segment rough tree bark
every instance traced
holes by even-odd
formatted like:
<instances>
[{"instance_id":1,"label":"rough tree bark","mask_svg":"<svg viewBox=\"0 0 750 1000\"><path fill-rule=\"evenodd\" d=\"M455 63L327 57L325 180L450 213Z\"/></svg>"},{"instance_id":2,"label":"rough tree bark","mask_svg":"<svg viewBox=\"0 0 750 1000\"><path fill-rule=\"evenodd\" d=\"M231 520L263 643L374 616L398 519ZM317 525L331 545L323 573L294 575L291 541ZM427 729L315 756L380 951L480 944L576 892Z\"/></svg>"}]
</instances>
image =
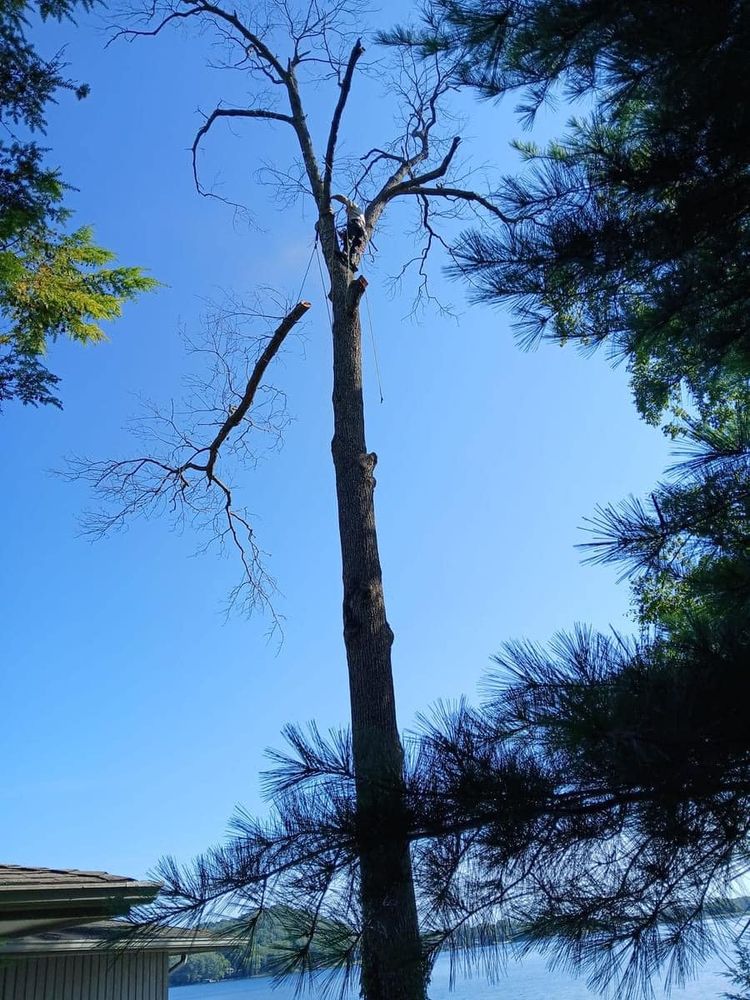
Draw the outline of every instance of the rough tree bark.
<instances>
[{"instance_id":1,"label":"rough tree bark","mask_svg":"<svg viewBox=\"0 0 750 1000\"><path fill-rule=\"evenodd\" d=\"M292 66L286 71L291 115L319 215L316 227L331 285L334 432L331 446L335 473L343 585L343 634L347 660L356 787L362 910L362 991L367 1000L425 1000L426 980L406 825L403 773L403 752L397 725L391 655L393 633L387 621L376 529L374 499L376 454L368 452L366 443L362 367L360 303L367 283L353 274L365 248L361 245L355 258L340 250L331 203L333 169L339 128L357 64L365 50L358 39L350 53L331 122L321 176ZM368 238L375 221L368 219ZM378 217L385 203L375 209Z\"/></svg>"},{"instance_id":2,"label":"rough tree bark","mask_svg":"<svg viewBox=\"0 0 750 1000\"><path fill-rule=\"evenodd\" d=\"M365 279L355 279L345 266L332 268L333 397L334 431L332 450L335 471L343 582L343 632L348 666L353 750L356 778L363 926L362 988L367 1000L418 1000L425 996L426 983L404 810L403 755L397 724L391 657L393 633L387 620L377 537L374 502L376 454L367 451L362 383L361 327L359 309Z\"/></svg>"}]
</instances>

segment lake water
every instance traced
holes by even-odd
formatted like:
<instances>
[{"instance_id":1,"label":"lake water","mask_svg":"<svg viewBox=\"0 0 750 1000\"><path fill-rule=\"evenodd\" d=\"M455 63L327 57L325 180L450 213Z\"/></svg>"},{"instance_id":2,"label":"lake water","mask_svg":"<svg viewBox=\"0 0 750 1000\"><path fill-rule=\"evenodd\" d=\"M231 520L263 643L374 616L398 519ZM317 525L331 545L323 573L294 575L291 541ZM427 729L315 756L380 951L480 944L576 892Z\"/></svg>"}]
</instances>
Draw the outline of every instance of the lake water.
<instances>
[{"instance_id":1,"label":"lake water","mask_svg":"<svg viewBox=\"0 0 750 1000\"><path fill-rule=\"evenodd\" d=\"M468 978L457 977L454 988L450 989L449 963L446 957L439 958L434 969L429 991L430 1000L591 1000L597 995L588 989L584 981L560 970L550 971L543 956L532 952L518 960L509 959L505 975L492 984L478 975ZM263 977L179 987L169 989L169 1000L295 1000L295 991L292 982L274 988L270 980ZM668 996L673 1000L719 1000L724 992L731 990L731 985L724 975L725 964L721 957L714 956L703 965L695 978L682 988L674 987L669 994L654 983L654 1000L661 1000ZM315 1000L316 993L305 990L302 996Z\"/></svg>"}]
</instances>

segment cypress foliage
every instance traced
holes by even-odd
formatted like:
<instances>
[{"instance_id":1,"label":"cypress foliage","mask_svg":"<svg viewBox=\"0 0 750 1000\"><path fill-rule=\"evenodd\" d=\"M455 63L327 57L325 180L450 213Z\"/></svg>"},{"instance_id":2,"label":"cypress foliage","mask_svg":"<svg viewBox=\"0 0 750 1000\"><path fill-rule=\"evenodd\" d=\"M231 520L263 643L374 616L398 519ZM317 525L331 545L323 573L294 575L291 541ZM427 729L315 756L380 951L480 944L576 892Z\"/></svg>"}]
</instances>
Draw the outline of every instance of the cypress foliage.
<instances>
[{"instance_id":1,"label":"cypress foliage","mask_svg":"<svg viewBox=\"0 0 750 1000\"><path fill-rule=\"evenodd\" d=\"M48 342L63 334L84 343L105 339L100 323L119 317L124 303L157 284L136 267L111 267L115 255L95 244L91 228L67 229L70 214L63 205L66 186L58 171L46 164L46 151L35 139L45 130L47 106L60 91L72 91L79 99L86 96L88 88L67 79L59 56L47 61L37 52L28 37L31 17L72 19L76 6L89 11L94 5L91 0L42 0L38 3L21 0L1 0L0 5L0 165L0 404L14 398L25 404L62 406L55 392L59 379L40 361Z\"/></svg>"}]
</instances>

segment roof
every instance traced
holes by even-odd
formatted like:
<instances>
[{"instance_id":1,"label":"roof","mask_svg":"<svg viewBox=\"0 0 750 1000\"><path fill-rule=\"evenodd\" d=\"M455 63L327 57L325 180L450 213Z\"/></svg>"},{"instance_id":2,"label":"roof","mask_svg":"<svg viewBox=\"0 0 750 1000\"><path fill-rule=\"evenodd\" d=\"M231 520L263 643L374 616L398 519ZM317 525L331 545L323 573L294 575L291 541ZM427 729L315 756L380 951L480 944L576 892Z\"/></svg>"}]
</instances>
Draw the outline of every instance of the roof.
<instances>
[{"instance_id":1,"label":"roof","mask_svg":"<svg viewBox=\"0 0 750 1000\"><path fill-rule=\"evenodd\" d=\"M158 883L114 875L107 872L0 865L0 937L71 923L89 922L117 916L125 916L132 907L152 901L161 888Z\"/></svg>"},{"instance_id":2,"label":"roof","mask_svg":"<svg viewBox=\"0 0 750 1000\"><path fill-rule=\"evenodd\" d=\"M111 888L145 886L154 887L155 883L142 881L101 871L84 871L73 869L57 869L8 865L0 865L0 895L19 890L25 893L56 890L74 891L87 890L107 890Z\"/></svg>"},{"instance_id":3,"label":"roof","mask_svg":"<svg viewBox=\"0 0 750 1000\"><path fill-rule=\"evenodd\" d=\"M205 951L238 946L236 936L224 936L200 930L172 927L150 927L128 923L123 921L110 920L74 927L39 932L0 940L0 956L38 956L56 953L82 953L100 951L107 948L116 949L159 951L171 954Z\"/></svg>"}]
</instances>

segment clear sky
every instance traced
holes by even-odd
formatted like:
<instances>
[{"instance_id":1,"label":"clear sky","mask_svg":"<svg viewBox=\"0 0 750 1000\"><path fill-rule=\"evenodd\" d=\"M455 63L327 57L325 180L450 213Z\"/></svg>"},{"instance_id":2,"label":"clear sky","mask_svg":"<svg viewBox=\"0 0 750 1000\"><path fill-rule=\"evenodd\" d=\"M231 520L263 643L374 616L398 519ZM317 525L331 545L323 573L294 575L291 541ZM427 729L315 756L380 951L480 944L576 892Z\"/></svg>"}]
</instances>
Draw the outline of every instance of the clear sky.
<instances>
[{"instance_id":1,"label":"clear sky","mask_svg":"<svg viewBox=\"0 0 750 1000\"><path fill-rule=\"evenodd\" d=\"M72 74L91 83L91 96L81 103L64 95L52 114L48 140L65 178L79 189L68 198L79 223L95 223L98 240L118 251L122 262L143 264L166 286L129 309L104 346L55 345L50 366L63 377L64 412L9 407L0 419L3 478L0 601L3 610L0 859L6 863L93 868L140 876L165 852L184 859L221 838L236 803L261 811L258 775L285 722L316 720L323 729L347 723L348 700L340 615L340 574L330 442L330 344L320 280L314 267L304 290L314 309L270 379L287 393L292 422L282 451L247 472L239 484L281 592L275 606L286 619L283 645L268 642L263 618L223 620L223 602L238 573L232 559L194 555L201 539L156 519L95 545L78 536L76 519L90 502L86 487L51 476L69 454L122 458L134 452L124 426L138 411L138 395L168 402L189 367L179 330L197 332L205 300L225 290L248 296L258 284L273 284L292 296L299 287L312 244L311 212L299 206L277 211L273 193L256 181L264 161L286 164L294 154L285 133L262 125L217 129L201 160L206 182L252 207L255 227L234 220L230 208L194 192L188 150L201 117L222 97L242 97L244 80L207 69L207 40L179 34L109 46L101 21L87 19L77 30L48 26L38 38L48 53L65 44ZM459 310L458 322L428 311L418 323L409 319L410 289L390 296L386 280L412 252L408 213L398 209L377 237L378 261L364 267L385 397L381 405L368 348L367 395L369 447L379 453L376 500L388 615L396 635L394 663L401 727L439 699L473 698L492 653L508 638L544 639L578 621L629 630L629 594L612 569L580 566L580 525L596 504L648 490L664 467L669 449L661 433L638 422L623 372L611 370L603 356L588 358L549 345L526 355L515 346L507 313L467 305L463 289L434 269L435 288ZM464 100L465 161L515 169L509 139L520 134L509 104L495 107ZM393 135L391 98L376 80L356 86L345 124L344 151L359 155ZM315 126L336 97L322 86L310 95ZM389 0L376 18L382 25L402 16L402 7Z\"/></svg>"}]
</instances>

